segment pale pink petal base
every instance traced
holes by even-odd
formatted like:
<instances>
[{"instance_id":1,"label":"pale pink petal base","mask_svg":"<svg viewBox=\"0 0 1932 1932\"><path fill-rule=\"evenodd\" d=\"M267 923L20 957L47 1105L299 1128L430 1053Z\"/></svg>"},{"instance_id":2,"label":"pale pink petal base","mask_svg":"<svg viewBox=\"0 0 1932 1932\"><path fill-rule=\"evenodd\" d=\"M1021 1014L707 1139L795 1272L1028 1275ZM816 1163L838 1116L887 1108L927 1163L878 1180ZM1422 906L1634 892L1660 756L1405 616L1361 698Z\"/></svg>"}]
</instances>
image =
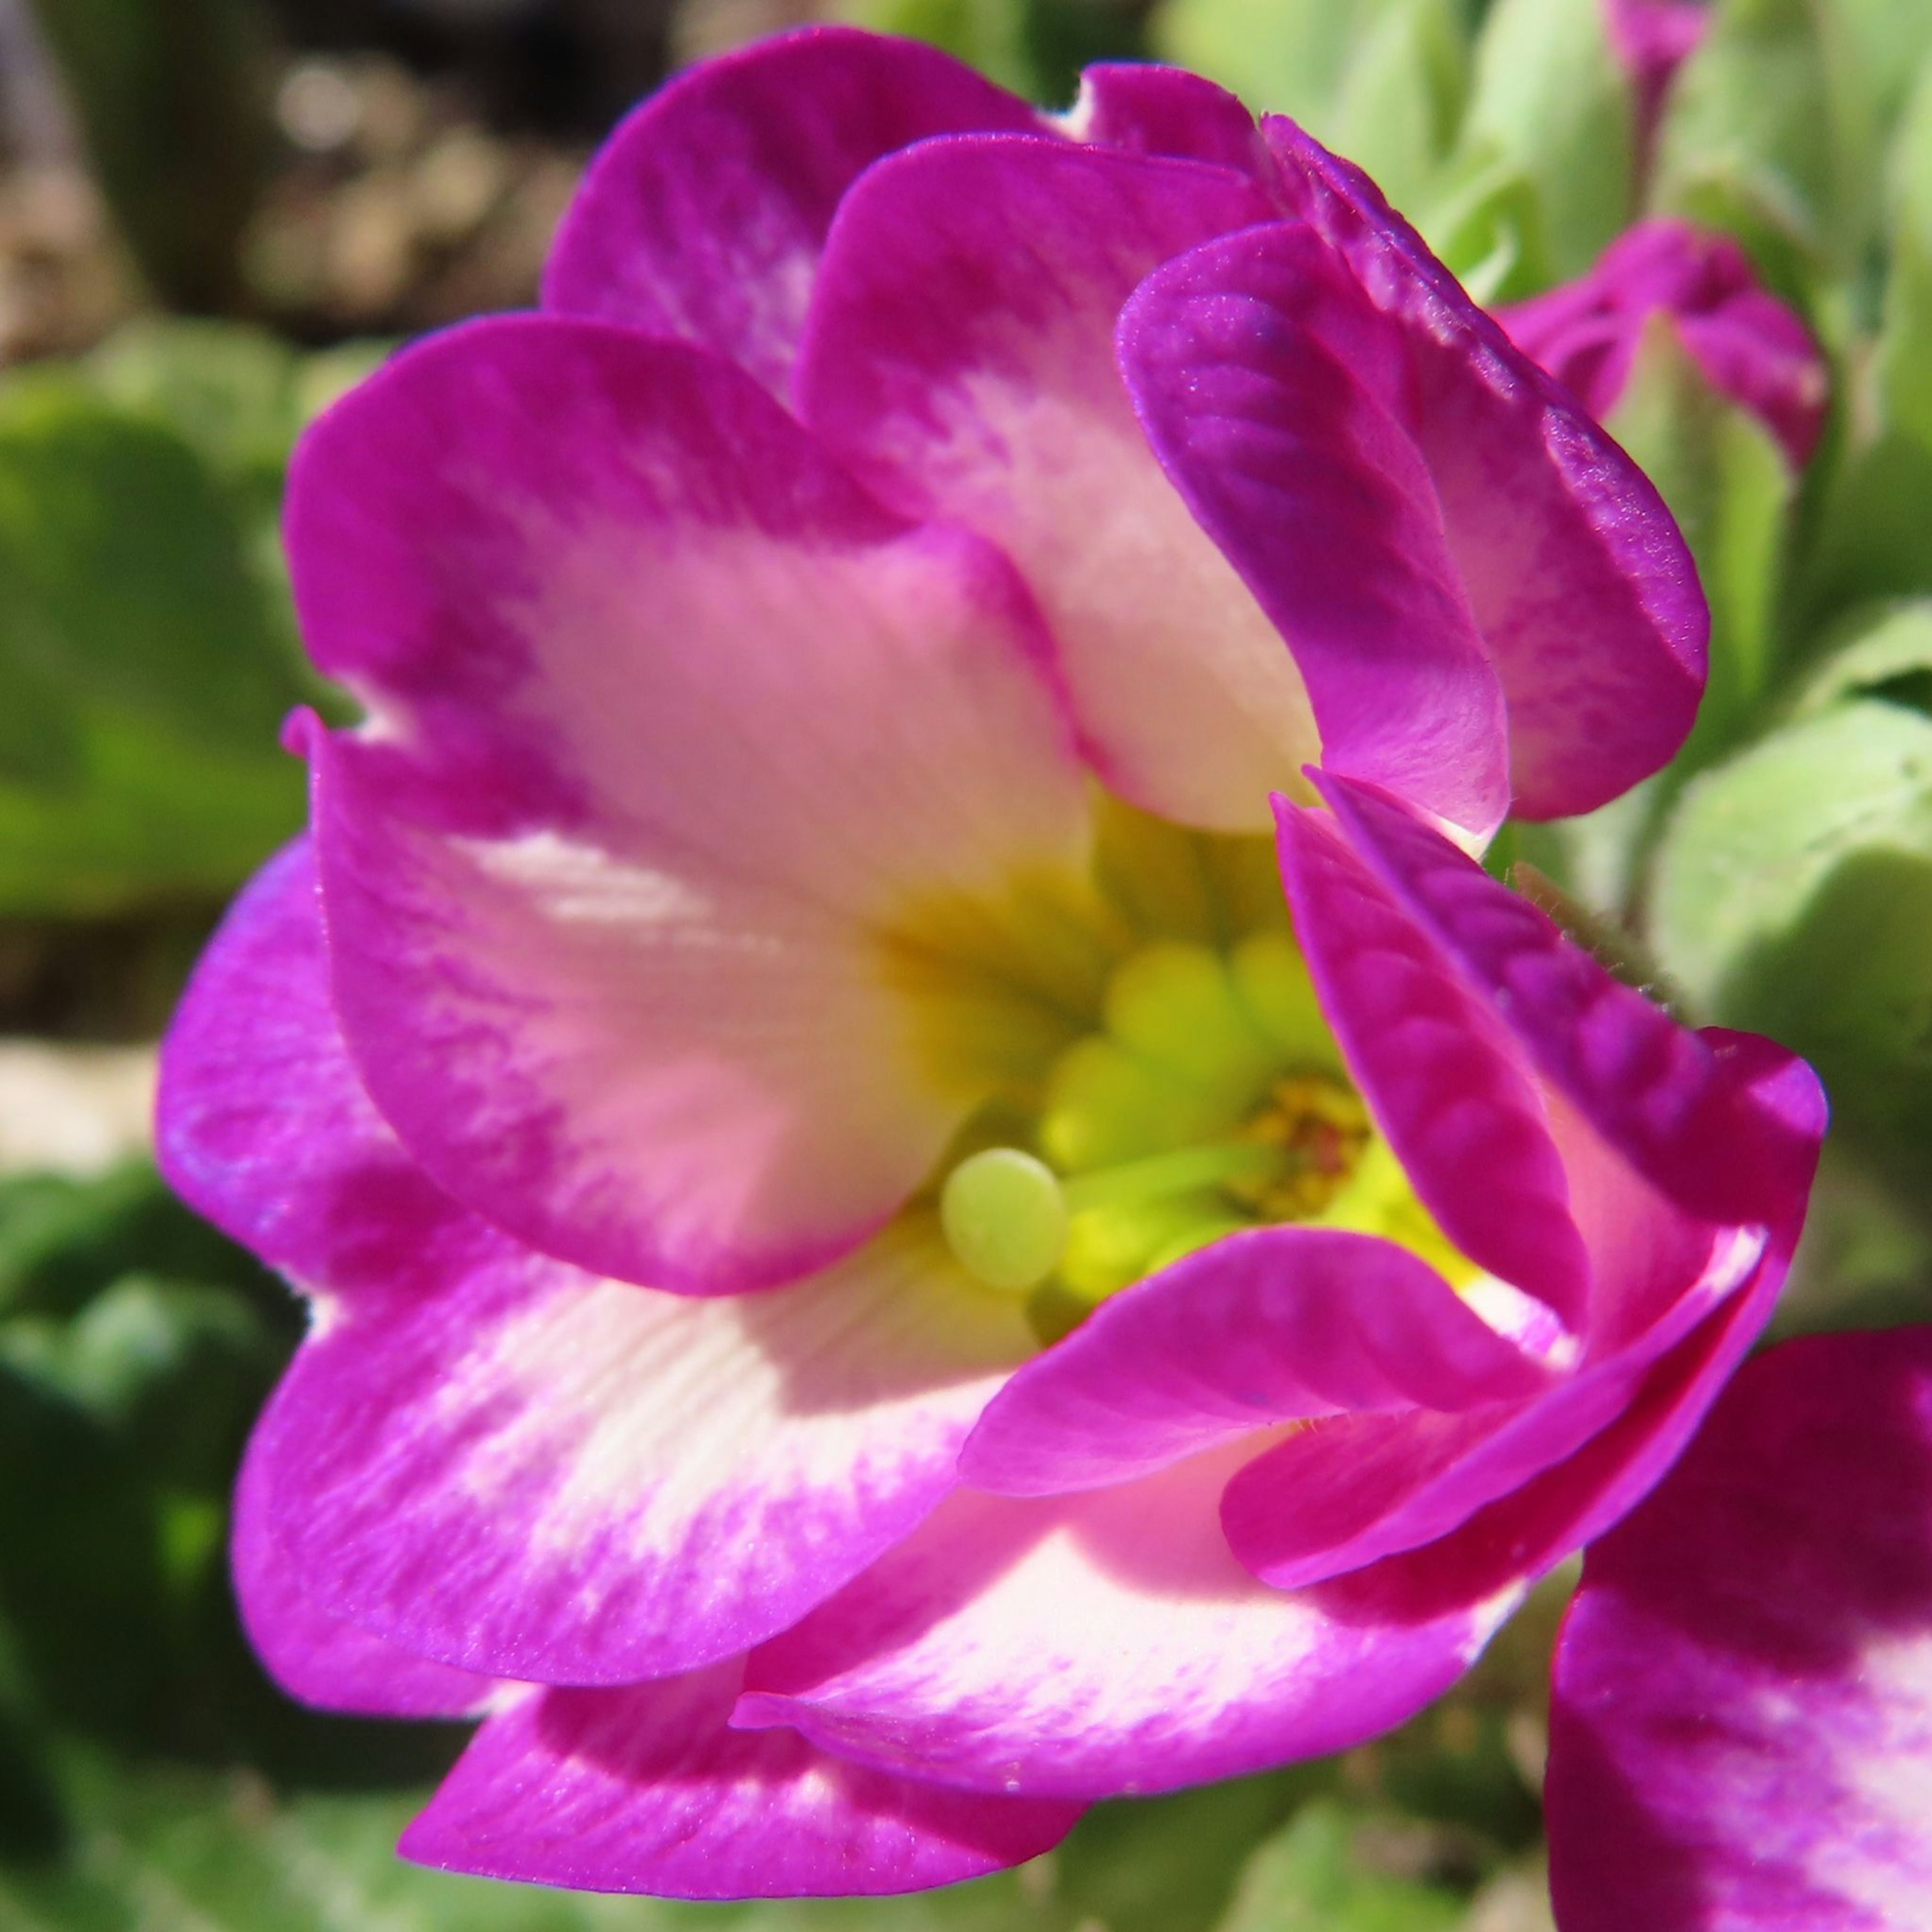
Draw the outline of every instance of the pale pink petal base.
<instances>
[{"instance_id":1,"label":"pale pink petal base","mask_svg":"<svg viewBox=\"0 0 1932 1932\"><path fill-rule=\"evenodd\" d=\"M884 935L935 901L998 903L1016 879L1084 864L1088 831L1084 781L1039 620L1005 559L964 531L908 524L865 493L746 374L701 352L601 324L528 316L470 324L404 352L310 430L292 472L288 526L297 598L310 650L370 706L359 731L310 738L336 1008L370 1094L438 1184L536 1247L602 1274L692 1292L730 1292L794 1276L856 1245L915 1188L977 1089L931 1053L888 973Z\"/></svg>"},{"instance_id":2,"label":"pale pink petal base","mask_svg":"<svg viewBox=\"0 0 1932 1932\"><path fill-rule=\"evenodd\" d=\"M1035 1346L1016 1304L965 1280L932 1232L888 1235L822 1277L760 1296L694 1299L592 1278L498 1240L457 1283L436 1294L369 1291L321 1303L318 1328L265 1412L254 1451L267 1522L317 1607L441 1660L478 1672L560 1683L615 1684L706 1664L781 1630L912 1529L951 1486L958 1444L1002 1375Z\"/></svg>"},{"instance_id":3,"label":"pale pink petal base","mask_svg":"<svg viewBox=\"0 0 1932 1932\"><path fill-rule=\"evenodd\" d=\"M694 1899L892 1894L949 1884L1016 1864L1052 1848L1079 1816L1078 1804L972 1793L924 1784L843 1762L787 1731L749 1734L725 1727L742 1671L735 1659L697 1673L619 1690L536 1691L487 1724L400 1845L406 1857L445 1869L578 1888Z\"/></svg>"},{"instance_id":4,"label":"pale pink petal base","mask_svg":"<svg viewBox=\"0 0 1932 1932\"><path fill-rule=\"evenodd\" d=\"M1932 1329L1808 1339L1779 1348L1742 1370L1678 1466L1650 1500L1594 1549L1558 1648L1548 1790L1554 1899L1564 1932L1918 1932L1932 1918Z\"/></svg>"},{"instance_id":5,"label":"pale pink petal base","mask_svg":"<svg viewBox=\"0 0 1932 1932\"><path fill-rule=\"evenodd\" d=\"M752 1657L736 1724L794 1726L826 1748L879 1767L986 1790L1083 1798L1168 1789L1342 1749L1401 1722L1457 1678L1521 1596L1519 1580L1490 1565L1471 1588L1412 1591L1400 1574L1368 1573L1328 1588L1286 1595L1256 1582L1230 1556L1215 1518L1216 1499L1245 1446L1196 1458L1136 1482L1069 1498L1024 1502L962 1493L841 1595Z\"/></svg>"}]
</instances>

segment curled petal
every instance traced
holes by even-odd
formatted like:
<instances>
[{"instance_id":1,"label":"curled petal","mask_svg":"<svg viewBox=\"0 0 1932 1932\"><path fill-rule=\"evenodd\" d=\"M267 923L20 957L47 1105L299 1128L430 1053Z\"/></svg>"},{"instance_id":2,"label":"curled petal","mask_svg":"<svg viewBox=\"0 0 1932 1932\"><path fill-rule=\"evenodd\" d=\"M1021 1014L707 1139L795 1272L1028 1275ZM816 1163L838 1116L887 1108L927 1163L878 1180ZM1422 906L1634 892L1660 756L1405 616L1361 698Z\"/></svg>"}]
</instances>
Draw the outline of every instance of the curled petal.
<instances>
[{"instance_id":1,"label":"curled petal","mask_svg":"<svg viewBox=\"0 0 1932 1932\"><path fill-rule=\"evenodd\" d=\"M1410 356L1414 434L1435 484L1444 533L1508 703L1513 809L1531 818L1565 816L1603 804L1669 760L1689 731L1705 681L1709 616L1688 550L1653 485L1570 394L1508 342L1361 173L1281 118L1270 118L1264 130L1280 164L1288 204L1338 250L1369 296L1400 331Z\"/></svg>"},{"instance_id":2,"label":"curled petal","mask_svg":"<svg viewBox=\"0 0 1932 1932\"><path fill-rule=\"evenodd\" d=\"M1693 1034L1642 994L1622 984L1534 906L1498 883L1396 800L1347 778L1324 776L1318 781L1354 850L1500 1016L1546 1078L1564 1093L1594 1128L1658 1190L1691 1212L1718 1223L1774 1222L1802 1210L1822 1132L1824 1097L1808 1067L1766 1040L1718 1031Z\"/></svg>"},{"instance_id":3,"label":"curled petal","mask_svg":"<svg viewBox=\"0 0 1932 1932\"><path fill-rule=\"evenodd\" d=\"M692 1899L890 1894L948 1884L1015 1864L1052 1847L1079 1815L1078 1804L946 1790L845 1762L786 1731L749 1734L725 1726L742 1670L735 1659L695 1674L619 1689L537 1691L486 1725L400 1844L404 1856L432 1867L543 1884Z\"/></svg>"},{"instance_id":4,"label":"curled petal","mask_svg":"<svg viewBox=\"0 0 1932 1932\"><path fill-rule=\"evenodd\" d=\"M1047 1502L956 1495L914 1536L814 1615L752 1657L736 1724L791 1726L829 1750L885 1768L988 1790L1082 1797L1162 1790L1345 1748L1410 1716L1458 1677L1520 1597L1511 1580L1484 1572L1474 1589L1413 1591L1400 1575L1369 1575L1330 1589L1283 1595L1258 1583L1230 1557L1214 1519L1214 1500L1231 1465L1224 1450L1116 1487Z\"/></svg>"},{"instance_id":5,"label":"curled petal","mask_svg":"<svg viewBox=\"0 0 1932 1932\"><path fill-rule=\"evenodd\" d=\"M978 1090L930 1052L890 967L893 922L938 897L995 899L1017 877L1084 864L1087 800L1042 638L1005 560L966 532L908 525L860 490L748 378L711 356L600 325L531 319L471 325L399 358L310 433L292 480L289 530L298 598L312 652L371 705L368 727L311 744L336 1006L370 1094L415 1156L446 1190L538 1248L603 1274L690 1292L729 1291L798 1275L856 1244L912 1191Z\"/></svg>"},{"instance_id":6,"label":"curled petal","mask_svg":"<svg viewBox=\"0 0 1932 1932\"><path fill-rule=\"evenodd\" d=\"M1243 1563L1267 1582L1283 1589L1342 1574L1452 1534L1487 1506L1511 1496L1566 1462L1642 1405L1658 1380L1653 1366L1716 1320L1712 1305L1731 1304L1736 1357L1766 1318L1789 1260L1785 1247L1767 1251L1762 1238L1726 1234L1714 1248L1708 1266L1652 1330L1628 1346L1591 1360L1532 1399L1446 1414L1414 1412L1340 1416L1286 1438L1244 1467L1228 1483L1220 1512L1230 1546ZM1658 1428L1691 1426L1708 1390L1700 1399L1693 1390L1658 1414ZM1552 1555L1567 1554L1584 1539L1579 1534Z\"/></svg>"},{"instance_id":7,"label":"curled petal","mask_svg":"<svg viewBox=\"0 0 1932 1932\"><path fill-rule=\"evenodd\" d=\"M1229 1237L1106 1301L1072 1335L1018 1371L989 1404L961 1457L962 1479L974 1487L1010 1496L1046 1496L1125 1482L1202 1450L1281 1423L1356 1411L1459 1411L1523 1396L1544 1386L1548 1374L1535 1360L1489 1328L1430 1267L1388 1242L1360 1234L1287 1226Z\"/></svg>"},{"instance_id":8,"label":"curled petal","mask_svg":"<svg viewBox=\"0 0 1932 1932\"><path fill-rule=\"evenodd\" d=\"M1096 146L1208 162L1270 182L1274 170L1253 116L1237 97L1212 82L1184 70L1142 62L1106 62L1090 65L1082 71L1078 98L1058 124L1070 137Z\"/></svg>"},{"instance_id":9,"label":"curled petal","mask_svg":"<svg viewBox=\"0 0 1932 1932\"><path fill-rule=\"evenodd\" d=\"M1435 483L1408 418L1413 378L1404 332L1370 300L1337 253L1306 226L1274 222L1196 248L1158 270L1136 292L1118 326L1120 361L1144 430L1174 484L1292 648L1309 689L1327 766L1376 779L1484 837L1508 809L1508 734L1502 693L1445 537Z\"/></svg>"},{"instance_id":10,"label":"curled petal","mask_svg":"<svg viewBox=\"0 0 1932 1932\"><path fill-rule=\"evenodd\" d=\"M1773 1350L1739 1373L1680 1465L1647 1503L1593 1549L1557 1652L1548 1789L1553 1895L1564 1932L1608 1932L1646 1923L1666 1932L1754 1932L1772 1925L1823 1932L1907 1932L1932 1915L1932 1858L1925 1835L1924 1790L1932 1772L1932 1329L1805 1339Z\"/></svg>"},{"instance_id":11,"label":"curled petal","mask_svg":"<svg viewBox=\"0 0 1932 1932\"><path fill-rule=\"evenodd\" d=\"M1034 109L932 47L833 26L770 38L701 64L672 80L624 122L592 164L561 227L544 276L544 306L554 312L620 322L710 347L783 394L825 236L842 196L872 163L926 136L976 130L1040 131L1043 124Z\"/></svg>"},{"instance_id":12,"label":"curled petal","mask_svg":"<svg viewBox=\"0 0 1932 1932\"><path fill-rule=\"evenodd\" d=\"M1362 1090L1418 1194L1454 1244L1478 1264L1542 1300L1574 1328L1583 1324L1590 1261L1569 1211L1568 1182L1539 1093L1519 1046L1335 829L1328 816L1283 802L1278 806L1281 865L1297 926L1327 1015Z\"/></svg>"},{"instance_id":13,"label":"curled petal","mask_svg":"<svg viewBox=\"0 0 1932 1932\"><path fill-rule=\"evenodd\" d=\"M1268 201L1252 180L1220 166L1036 140L982 138L928 142L879 164L848 196L829 244L797 378L806 419L890 501L909 513L954 518L996 540L1022 570L1052 626L1084 737L1102 775L1116 790L1162 816L1221 829L1258 829L1270 789L1294 786L1317 743L1303 680L1280 636L1167 482L1146 446L1112 357L1114 322L1136 284L1177 250L1268 217Z\"/></svg>"}]
</instances>

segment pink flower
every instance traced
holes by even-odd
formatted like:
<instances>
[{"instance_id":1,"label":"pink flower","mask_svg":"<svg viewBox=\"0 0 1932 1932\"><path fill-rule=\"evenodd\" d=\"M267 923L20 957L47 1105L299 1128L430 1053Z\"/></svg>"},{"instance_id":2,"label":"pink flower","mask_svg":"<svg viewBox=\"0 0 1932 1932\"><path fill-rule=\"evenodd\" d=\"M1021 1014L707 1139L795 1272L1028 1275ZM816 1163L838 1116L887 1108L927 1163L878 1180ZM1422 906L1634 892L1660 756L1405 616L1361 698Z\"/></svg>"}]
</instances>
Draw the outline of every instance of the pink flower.
<instances>
[{"instance_id":1,"label":"pink flower","mask_svg":"<svg viewBox=\"0 0 1932 1932\"><path fill-rule=\"evenodd\" d=\"M1635 85L1642 140L1647 146L1661 114L1664 98L1679 67L1695 52L1710 26L1713 10L1707 0L1604 0L1612 48Z\"/></svg>"},{"instance_id":2,"label":"pink flower","mask_svg":"<svg viewBox=\"0 0 1932 1932\"><path fill-rule=\"evenodd\" d=\"M1516 345L1577 393L1599 420L1608 417L1624 391L1647 321L1660 314L1668 318L1712 386L1754 413L1778 439L1796 468L1808 462L1822 431L1828 397L1828 375L1822 352L1799 316L1760 286L1742 249L1729 237L1702 232L1681 220L1658 219L1638 224L1614 242L1586 277L1500 312L1498 318Z\"/></svg>"},{"instance_id":3,"label":"pink flower","mask_svg":"<svg viewBox=\"0 0 1932 1932\"><path fill-rule=\"evenodd\" d=\"M236 1570L256 1645L297 1694L355 1710L490 1714L405 1847L430 1863L550 1882L693 1896L897 1890L968 1876L1044 1849L1092 1797L1212 1778L1346 1745L1402 1719L1457 1676L1539 1573L1618 1516L1657 1478L1766 1315L1799 1220L1821 1120L1808 1070L1765 1041L1679 1028L1470 860L1510 798L1546 814L1595 804L1670 756L1701 684L1703 609L1680 540L1650 488L1584 414L1510 346L1346 165L1184 74L1103 68L1058 124L925 49L829 31L771 43L680 80L619 133L562 230L542 316L475 324L406 352L310 433L293 478L288 529L308 647L368 708L356 730L297 730L315 772L314 829L245 893L198 973L168 1046L161 1133L175 1184L311 1295L314 1330L257 1429L238 1496Z\"/></svg>"},{"instance_id":4,"label":"pink flower","mask_svg":"<svg viewBox=\"0 0 1932 1932\"><path fill-rule=\"evenodd\" d=\"M1562 1932L1617 1932L1636 1924L1667 1932L1916 1932L1932 1921L1932 1850L1926 1795L1932 1774L1932 1328L1814 1337L1784 1345L1749 1365L1725 1394L1680 1466L1642 1509L1592 1551L1558 1650L1548 1791L1555 1899Z\"/></svg>"}]
</instances>

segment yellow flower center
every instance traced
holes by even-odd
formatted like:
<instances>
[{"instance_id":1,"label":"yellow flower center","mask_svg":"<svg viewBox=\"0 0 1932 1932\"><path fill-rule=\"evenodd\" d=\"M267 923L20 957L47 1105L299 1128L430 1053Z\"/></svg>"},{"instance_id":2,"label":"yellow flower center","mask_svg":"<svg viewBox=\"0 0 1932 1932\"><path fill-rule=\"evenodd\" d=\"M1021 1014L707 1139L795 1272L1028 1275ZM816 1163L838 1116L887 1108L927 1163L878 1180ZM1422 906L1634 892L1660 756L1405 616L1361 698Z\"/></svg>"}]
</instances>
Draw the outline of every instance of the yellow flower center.
<instances>
[{"instance_id":1,"label":"yellow flower center","mask_svg":"<svg viewBox=\"0 0 1932 1932\"><path fill-rule=\"evenodd\" d=\"M1412 1249L1463 1286L1480 1272L1450 1246L1418 1200L1350 1078L1290 926L1269 840L1187 832L1106 800L1091 883L1054 890L1036 880L1002 908L935 904L892 934L888 968L923 1016L922 1049L943 1076L976 1079L984 1102L942 1159L926 1202L959 1265L988 1288L1027 1297L1033 1323L1046 1339L1070 1330L1100 1300L1227 1234L1289 1222L1380 1234Z\"/></svg>"}]
</instances>

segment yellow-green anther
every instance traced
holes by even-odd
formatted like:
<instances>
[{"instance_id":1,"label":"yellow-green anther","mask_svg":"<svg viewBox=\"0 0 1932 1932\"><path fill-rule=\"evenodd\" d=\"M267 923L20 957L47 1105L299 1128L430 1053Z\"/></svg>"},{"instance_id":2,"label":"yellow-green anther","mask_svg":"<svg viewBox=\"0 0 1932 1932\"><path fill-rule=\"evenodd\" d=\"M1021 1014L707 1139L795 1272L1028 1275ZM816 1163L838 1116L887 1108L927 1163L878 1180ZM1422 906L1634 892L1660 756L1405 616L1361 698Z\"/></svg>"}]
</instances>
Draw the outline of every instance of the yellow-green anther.
<instances>
[{"instance_id":1,"label":"yellow-green anther","mask_svg":"<svg viewBox=\"0 0 1932 1932\"><path fill-rule=\"evenodd\" d=\"M1048 1277L1059 1262L1067 1237L1068 1210L1061 1184L1045 1163L1019 1149L995 1147L973 1155L952 1170L942 1189L940 1205L942 1228L954 1256L968 1274L988 1286L1012 1292L1029 1291Z\"/></svg>"},{"instance_id":2,"label":"yellow-green anther","mask_svg":"<svg viewBox=\"0 0 1932 1932\"><path fill-rule=\"evenodd\" d=\"M1268 1040L1238 997L1222 956L1204 947L1167 941L1142 947L1122 962L1108 982L1102 1007L1107 1028L1117 1040L1214 1093L1239 1096L1264 1083L1273 1060Z\"/></svg>"},{"instance_id":3,"label":"yellow-green anther","mask_svg":"<svg viewBox=\"0 0 1932 1932\"><path fill-rule=\"evenodd\" d=\"M1241 942L1229 956L1230 975L1244 1006L1278 1051L1290 1057L1292 1064L1340 1072L1342 1066L1333 1034L1321 1010L1310 970L1299 949L1285 933L1256 934Z\"/></svg>"}]
</instances>

